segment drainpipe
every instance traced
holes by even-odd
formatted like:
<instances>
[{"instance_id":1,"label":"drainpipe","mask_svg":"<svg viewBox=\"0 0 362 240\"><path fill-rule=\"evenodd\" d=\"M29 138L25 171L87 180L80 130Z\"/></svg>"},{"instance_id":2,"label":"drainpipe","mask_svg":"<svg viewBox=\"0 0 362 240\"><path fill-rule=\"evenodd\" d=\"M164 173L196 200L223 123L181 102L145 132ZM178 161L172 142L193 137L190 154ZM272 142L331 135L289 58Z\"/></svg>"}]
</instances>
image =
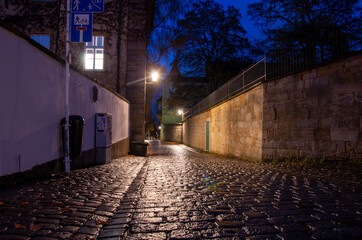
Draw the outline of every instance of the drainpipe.
<instances>
[{"instance_id":1,"label":"drainpipe","mask_svg":"<svg viewBox=\"0 0 362 240\"><path fill-rule=\"evenodd\" d=\"M66 119L64 126L65 146L65 157L64 161L65 165L65 173L70 173L70 159L69 138L69 87L69 80L70 76L69 65L69 48L70 42L69 44L70 38L70 0L67 0L67 4L66 23L66 55L65 59L66 65L65 88L66 86L65 93L65 109L66 115L65 119Z\"/></svg>"}]
</instances>

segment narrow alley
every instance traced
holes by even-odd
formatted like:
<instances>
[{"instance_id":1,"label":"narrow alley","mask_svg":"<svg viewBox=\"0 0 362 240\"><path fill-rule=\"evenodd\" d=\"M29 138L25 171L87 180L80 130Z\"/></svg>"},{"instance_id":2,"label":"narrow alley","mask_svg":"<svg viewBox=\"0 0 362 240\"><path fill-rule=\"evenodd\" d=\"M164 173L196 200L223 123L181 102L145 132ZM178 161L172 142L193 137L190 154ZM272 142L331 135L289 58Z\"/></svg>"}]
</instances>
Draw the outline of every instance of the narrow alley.
<instances>
[{"instance_id":1,"label":"narrow alley","mask_svg":"<svg viewBox=\"0 0 362 240\"><path fill-rule=\"evenodd\" d=\"M362 225L361 166L336 163L256 163L202 152L183 145L171 144L162 144L158 141L149 141L150 145L148 157L127 156L113 161L108 164L80 170L72 171L69 177L61 176L31 184L0 190L0 239L188 239L362 239Z\"/></svg>"}]
</instances>

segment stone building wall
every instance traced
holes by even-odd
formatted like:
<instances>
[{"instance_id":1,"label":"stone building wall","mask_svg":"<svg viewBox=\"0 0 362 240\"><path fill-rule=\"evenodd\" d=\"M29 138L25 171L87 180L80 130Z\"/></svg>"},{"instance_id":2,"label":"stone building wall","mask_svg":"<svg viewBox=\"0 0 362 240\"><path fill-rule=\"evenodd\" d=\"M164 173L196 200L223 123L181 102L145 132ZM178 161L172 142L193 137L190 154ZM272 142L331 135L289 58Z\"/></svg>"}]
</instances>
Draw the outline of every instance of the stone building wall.
<instances>
[{"instance_id":1,"label":"stone building wall","mask_svg":"<svg viewBox=\"0 0 362 240\"><path fill-rule=\"evenodd\" d=\"M127 36L128 41L127 50L128 55L127 70L127 77L126 81L130 83L147 77L146 69L147 31L147 0L128 0L128 22L129 26ZM146 86L144 81L138 83L129 85L127 88L126 98L131 102L131 129L130 136L132 141L143 141L145 138L145 108Z\"/></svg>"},{"instance_id":2,"label":"stone building wall","mask_svg":"<svg viewBox=\"0 0 362 240\"><path fill-rule=\"evenodd\" d=\"M29 36L32 34L50 34L50 50L62 59L65 58L66 20L66 0L59 0L47 2L23 0L8 0L0 2L0 19L11 25L21 32ZM117 78L117 46L119 28L118 19L120 5L118 1L107 1L104 6L104 13L93 13L93 36L104 36L105 40L104 49L104 70L98 71L84 70L84 63L83 65L85 43L70 43L71 64L81 71L82 71L90 77L103 85L113 90L118 92L125 97L125 86L123 92L117 90L117 79L119 81L118 85L124 86L126 81L126 74L124 68L120 75L124 77ZM127 1L123 1L123 10L121 14L123 26L122 31L123 38L127 40L128 21L127 23L128 10ZM127 66L127 58L123 60L120 65ZM127 57L126 52L123 55Z\"/></svg>"},{"instance_id":3,"label":"stone building wall","mask_svg":"<svg viewBox=\"0 0 362 240\"><path fill-rule=\"evenodd\" d=\"M206 151L204 150L206 150L205 145L206 147L206 122L210 117L210 111L206 111L208 112L205 112L188 119L183 124L183 143L192 147Z\"/></svg>"},{"instance_id":4,"label":"stone building wall","mask_svg":"<svg viewBox=\"0 0 362 240\"><path fill-rule=\"evenodd\" d=\"M265 92L263 110L264 114L263 127L263 159L267 160L278 159L329 159L337 160L341 159L362 160L362 54L355 56L332 63L328 65L309 70L265 83L263 87Z\"/></svg>"},{"instance_id":5,"label":"stone building wall","mask_svg":"<svg viewBox=\"0 0 362 240\"><path fill-rule=\"evenodd\" d=\"M206 121L210 121L210 152L217 153L255 160L290 160L294 159L333 160L362 160L362 53L357 55L330 63L330 64L266 82L205 112L185 120L183 124L183 143L202 150L206 150Z\"/></svg>"},{"instance_id":6,"label":"stone building wall","mask_svg":"<svg viewBox=\"0 0 362 240\"><path fill-rule=\"evenodd\" d=\"M256 160L261 160L262 150L262 133L263 87L260 85L255 88L228 101L208 111L193 117L184 122L183 131L183 142L188 145L204 150L206 149L206 122L210 121L209 140L210 152L218 153L225 155L229 155Z\"/></svg>"},{"instance_id":7,"label":"stone building wall","mask_svg":"<svg viewBox=\"0 0 362 240\"><path fill-rule=\"evenodd\" d=\"M230 155L255 160L260 160L262 152L262 132L263 110L263 87L259 85L255 88L228 101L215 108L211 109L210 120L210 151L226 155Z\"/></svg>"},{"instance_id":8,"label":"stone building wall","mask_svg":"<svg viewBox=\"0 0 362 240\"><path fill-rule=\"evenodd\" d=\"M161 139L162 141L171 142L176 142L181 143L182 141L182 124L163 124L162 134L161 135Z\"/></svg>"}]
</instances>

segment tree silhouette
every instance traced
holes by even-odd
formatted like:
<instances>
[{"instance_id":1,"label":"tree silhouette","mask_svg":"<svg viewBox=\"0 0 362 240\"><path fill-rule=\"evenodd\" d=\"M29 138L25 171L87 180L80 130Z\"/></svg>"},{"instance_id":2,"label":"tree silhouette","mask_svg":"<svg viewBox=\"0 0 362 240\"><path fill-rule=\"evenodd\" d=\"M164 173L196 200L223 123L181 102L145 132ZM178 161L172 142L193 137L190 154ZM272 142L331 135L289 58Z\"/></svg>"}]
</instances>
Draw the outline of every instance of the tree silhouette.
<instances>
[{"instance_id":1,"label":"tree silhouette","mask_svg":"<svg viewBox=\"0 0 362 240\"><path fill-rule=\"evenodd\" d=\"M250 44L246 36L246 32L240 23L241 15L238 9L230 5L226 11L221 5L212 0L206 0L194 4L191 10L187 12L184 18L178 21L179 28L177 39L180 44L177 53L178 60L180 64L180 68L190 74L201 76L205 75L207 65L215 62L240 61L244 60L249 61L248 52L250 48Z\"/></svg>"},{"instance_id":2,"label":"tree silhouette","mask_svg":"<svg viewBox=\"0 0 362 240\"><path fill-rule=\"evenodd\" d=\"M173 42L173 46L176 51L176 56L173 65L179 67L184 76L173 79L173 87L170 93L170 104L189 108L191 107L215 90L221 85L243 69L247 65L244 63L250 63L251 59L250 53L251 45L249 41L246 37L246 32L240 23L241 15L238 9L231 6L224 10L223 6L212 0L206 0L195 3L192 7L178 23L178 28L174 31L175 39Z\"/></svg>"},{"instance_id":3,"label":"tree silhouette","mask_svg":"<svg viewBox=\"0 0 362 240\"><path fill-rule=\"evenodd\" d=\"M174 48L178 44L175 40L175 36L177 20L181 18L186 12L195 0L190 0L186 1L180 0L155 0L154 15L153 25L149 43L148 48L148 53L147 53L149 64L156 64L160 62L163 58L167 58L173 55Z\"/></svg>"},{"instance_id":4,"label":"tree silhouette","mask_svg":"<svg viewBox=\"0 0 362 240\"><path fill-rule=\"evenodd\" d=\"M248 14L263 31L266 36L266 41L267 51L276 58L282 54L287 56L295 62L302 63L310 62L310 63L323 61L327 58L334 57L352 49L361 44L361 9L357 4L359 0L294 0L290 1L278 0L260 0L257 2L248 5Z\"/></svg>"}]
</instances>

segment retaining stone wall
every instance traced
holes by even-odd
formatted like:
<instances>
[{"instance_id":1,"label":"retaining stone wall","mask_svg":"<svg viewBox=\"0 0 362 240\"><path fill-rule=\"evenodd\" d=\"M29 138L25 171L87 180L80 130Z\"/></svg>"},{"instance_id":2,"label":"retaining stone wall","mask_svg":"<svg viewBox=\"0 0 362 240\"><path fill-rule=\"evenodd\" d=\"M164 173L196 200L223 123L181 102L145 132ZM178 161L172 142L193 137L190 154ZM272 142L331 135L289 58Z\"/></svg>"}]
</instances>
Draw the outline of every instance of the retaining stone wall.
<instances>
[{"instance_id":1,"label":"retaining stone wall","mask_svg":"<svg viewBox=\"0 0 362 240\"><path fill-rule=\"evenodd\" d=\"M178 142L178 143L182 142L182 125L180 124L163 124L163 135L161 140L163 141L172 142Z\"/></svg>"},{"instance_id":2,"label":"retaining stone wall","mask_svg":"<svg viewBox=\"0 0 362 240\"><path fill-rule=\"evenodd\" d=\"M257 160L261 160L262 126L262 118L263 88L260 84L259 86L212 109L206 112L188 119L184 124L183 140L185 144L204 150L206 145L206 121L210 121L210 152Z\"/></svg>"},{"instance_id":3,"label":"retaining stone wall","mask_svg":"<svg viewBox=\"0 0 362 240\"><path fill-rule=\"evenodd\" d=\"M198 149L205 150L206 142L206 121L210 116L210 111L208 111L201 114L195 116L189 119L187 119L187 121L183 123L183 143Z\"/></svg>"},{"instance_id":4,"label":"retaining stone wall","mask_svg":"<svg viewBox=\"0 0 362 240\"><path fill-rule=\"evenodd\" d=\"M230 155L256 160L261 160L262 125L263 115L262 111L263 97L263 89L261 85L241 95L226 102L215 108L211 109L210 128L210 151L226 155Z\"/></svg>"},{"instance_id":5,"label":"retaining stone wall","mask_svg":"<svg viewBox=\"0 0 362 240\"><path fill-rule=\"evenodd\" d=\"M313 69L308 70L264 83L249 91L196 116L187 119L183 125L183 143L202 150L206 150L206 121L210 121L210 152L236 156L253 160L283 160L300 159L351 160L362 161L362 54L360 54Z\"/></svg>"},{"instance_id":6,"label":"retaining stone wall","mask_svg":"<svg viewBox=\"0 0 362 240\"><path fill-rule=\"evenodd\" d=\"M263 159L267 160L276 159L331 159L336 160L343 159L362 160L362 132L361 128L362 104L362 54L330 64L262 84L265 90L263 109L264 114L263 125Z\"/></svg>"}]
</instances>

